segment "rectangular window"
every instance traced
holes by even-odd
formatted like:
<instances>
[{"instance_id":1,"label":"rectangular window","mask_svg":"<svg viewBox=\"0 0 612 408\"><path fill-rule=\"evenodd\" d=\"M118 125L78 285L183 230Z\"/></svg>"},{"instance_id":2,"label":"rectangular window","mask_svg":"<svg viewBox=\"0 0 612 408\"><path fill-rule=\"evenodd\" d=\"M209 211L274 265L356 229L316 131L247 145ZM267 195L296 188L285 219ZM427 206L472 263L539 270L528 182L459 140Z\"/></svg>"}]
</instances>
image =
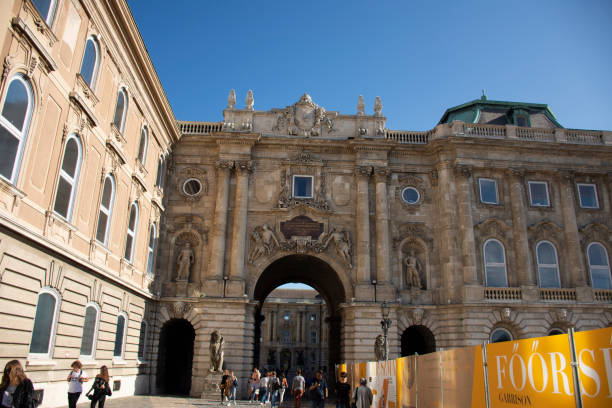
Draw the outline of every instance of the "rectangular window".
<instances>
[{"instance_id":1,"label":"rectangular window","mask_svg":"<svg viewBox=\"0 0 612 408\"><path fill-rule=\"evenodd\" d=\"M314 313L310 315L310 319L311 321L315 321L316 319L316 314Z\"/></svg>"},{"instance_id":2,"label":"rectangular window","mask_svg":"<svg viewBox=\"0 0 612 408\"><path fill-rule=\"evenodd\" d=\"M293 175L293 197L298 198L313 198L313 193L312 191L313 187L313 176L309 176Z\"/></svg>"},{"instance_id":3,"label":"rectangular window","mask_svg":"<svg viewBox=\"0 0 612 408\"><path fill-rule=\"evenodd\" d=\"M531 206L548 207L550 206L549 196L548 192L547 183L538 181L528 181L529 189L530 202Z\"/></svg>"},{"instance_id":4,"label":"rectangular window","mask_svg":"<svg viewBox=\"0 0 612 408\"><path fill-rule=\"evenodd\" d=\"M496 181L492 179L479 178L480 202L487 204L498 204L497 188Z\"/></svg>"},{"instance_id":5,"label":"rectangular window","mask_svg":"<svg viewBox=\"0 0 612 408\"><path fill-rule=\"evenodd\" d=\"M310 332L310 340L311 344L316 344L317 342L317 332L313 330L313 331Z\"/></svg>"},{"instance_id":6,"label":"rectangular window","mask_svg":"<svg viewBox=\"0 0 612 408\"><path fill-rule=\"evenodd\" d=\"M578 185L579 199L581 208L586 208L595 209L599 208L597 193L595 184L585 184L579 183Z\"/></svg>"},{"instance_id":7,"label":"rectangular window","mask_svg":"<svg viewBox=\"0 0 612 408\"><path fill-rule=\"evenodd\" d=\"M290 312L284 312L283 318L286 322L287 321L290 319Z\"/></svg>"}]
</instances>

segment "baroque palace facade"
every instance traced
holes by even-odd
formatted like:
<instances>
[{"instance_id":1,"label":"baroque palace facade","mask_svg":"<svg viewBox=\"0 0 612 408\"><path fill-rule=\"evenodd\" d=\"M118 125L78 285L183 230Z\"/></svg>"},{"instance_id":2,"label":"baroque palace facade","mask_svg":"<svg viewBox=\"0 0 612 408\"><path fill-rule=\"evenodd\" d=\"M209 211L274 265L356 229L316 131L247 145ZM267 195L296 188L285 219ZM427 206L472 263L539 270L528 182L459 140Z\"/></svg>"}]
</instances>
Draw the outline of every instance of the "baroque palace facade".
<instances>
[{"instance_id":1,"label":"baroque palace facade","mask_svg":"<svg viewBox=\"0 0 612 408\"><path fill-rule=\"evenodd\" d=\"M423 132L386 129L380 98L368 114L360 97L355 114L343 114L320 107L306 94L285 108L257 111L250 90L241 108L232 90L221 122L177 122L126 3L121 0L13 0L0 3L0 57L3 63L0 85L0 273L0 363L19 358L49 407L65 404L66 373L72 360L80 358L91 376L104 364L110 367L116 395L164 392L201 395L208 381L209 342L212 331L219 329L225 340L225 365L245 379L254 365L265 366L271 315L266 299L281 283L302 282L316 288L324 302L319 335L326 339L325 359L330 366L340 361L371 360L383 310L393 322L389 332L390 356L556 333L571 327L582 331L612 324L610 257L612 249L612 132L564 129L545 105L489 101L485 97L447 110L435 128ZM291 358L288 368L300 363Z\"/></svg>"}]
</instances>

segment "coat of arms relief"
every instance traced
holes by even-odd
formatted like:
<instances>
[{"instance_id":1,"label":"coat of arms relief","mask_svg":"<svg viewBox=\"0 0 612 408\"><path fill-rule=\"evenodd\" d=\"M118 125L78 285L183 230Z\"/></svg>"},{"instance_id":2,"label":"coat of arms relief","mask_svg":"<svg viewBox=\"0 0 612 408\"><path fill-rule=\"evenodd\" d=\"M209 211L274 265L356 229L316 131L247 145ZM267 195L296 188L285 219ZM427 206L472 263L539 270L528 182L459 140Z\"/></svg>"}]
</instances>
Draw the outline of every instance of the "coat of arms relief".
<instances>
[{"instance_id":1,"label":"coat of arms relief","mask_svg":"<svg viewBox=\"0 0 612 408\"><path fill-rule=\"evenodd\" d=\"M334 132L334 124L333 119L336 115L329 114L321 107L314 103L309 95L305 93L301 97L299 101L293 105L278 113L273 130L281 132L285 132L290 135L295 135L307 137L316 136L320 136L324 128L329 132Z\"/></svg>"}]
</instances>

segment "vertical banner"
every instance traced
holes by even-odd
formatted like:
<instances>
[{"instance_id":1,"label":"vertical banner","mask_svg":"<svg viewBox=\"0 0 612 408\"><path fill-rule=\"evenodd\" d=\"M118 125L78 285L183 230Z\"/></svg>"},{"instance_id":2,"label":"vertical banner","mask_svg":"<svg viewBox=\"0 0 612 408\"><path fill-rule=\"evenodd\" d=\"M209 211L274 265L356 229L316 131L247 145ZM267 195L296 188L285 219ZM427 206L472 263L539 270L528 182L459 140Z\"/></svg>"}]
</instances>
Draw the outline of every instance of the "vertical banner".
<instances>
[{"instance_id":1,"label":"vertical banner","mask_svg":"<svg viewBox=\"0 0 612 408\"><path fill-rule=\"evenodd\" d=\"M417 386L416 379L416 371L417 355L405 357L397 359L397 364L401 371L401 375L398 375L398 408L416 408L417 404L417 395L416 390Z\"/></svg>"},{"instance_id":2,"label":"vertical banner","mask_svg":"<svg viewBox=\"0 0 612 408\"><path fill-rule=\"evenodd\" d=\"M484 373L482 369L482 346L478 346L444 351L441 352L442 366L442 381L443 403L444 407L467 408L486 408L484 381Z\"/></svg>"},{"instance_id":3,"label":"vertical banner","mask_svg":"<svg viewBox=\"0 0 612 408\"><path fill-rule=\"evenodd\" d=\"M487 359L490 408L534 407L575 408L574 386L568 335L551 336L491 344L487 345Z\"/></svg>"},{"instance_id":4,"label":"vertical banner","mask_svg":"<svg viewBox=\"0 0 612 408\"><path fill-rule=\"evenodd\" d=\"M397 371L396 369L397 365L397 360L388 360L386 361L381 361L377 363L376 372L376 390L377 400L374 406L377 408L397 408L397 383L396 379Z\"/></svg>"},{"instance_id":5,"label":"vertical banner","mask_svg":"<svg viewBox=\"0 0 612 408\"><path fill-rule=\"evenodd\" d=\"M579 369L579 380L583 404L583 408L595 408L612 407L612 327L601 329L574 333L574 342L577 361Z\"/></svg>"}]
</instances>

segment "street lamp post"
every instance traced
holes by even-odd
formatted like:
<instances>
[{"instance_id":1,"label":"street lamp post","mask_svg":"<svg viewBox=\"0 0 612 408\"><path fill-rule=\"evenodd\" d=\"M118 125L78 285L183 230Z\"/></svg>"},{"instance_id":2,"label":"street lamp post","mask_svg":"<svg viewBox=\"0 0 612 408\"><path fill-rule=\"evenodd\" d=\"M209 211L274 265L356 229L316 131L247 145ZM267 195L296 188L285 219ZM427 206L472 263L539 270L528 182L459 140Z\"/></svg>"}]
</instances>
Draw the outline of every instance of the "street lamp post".
<instances>
[{"instance_id":1,"label":"street lamp post","mask_svg":"<svg viewBox=\"0 0 612 408\"><path fill-rule=\"evenodd\" d=\"M389 349L388 346L388 330L391 325L392 321L389 317L390 309L389 304L384 300L381 306L382 310L382 315L383 319L381 321L381 327L383 332L384 344L384 361L388 360Z\"/></svg>"},{"instance_id":2,"label":"street lamp post","mask_svg":"<svg viewBox=\"0 0 612 408\"><path fill-rule=\"evenodd\" d=\"M223 298L225 298L226 294L226 288L227 282L229 278L227 275L224 275L223 278Z\"/></svg>"}]
</instances>

